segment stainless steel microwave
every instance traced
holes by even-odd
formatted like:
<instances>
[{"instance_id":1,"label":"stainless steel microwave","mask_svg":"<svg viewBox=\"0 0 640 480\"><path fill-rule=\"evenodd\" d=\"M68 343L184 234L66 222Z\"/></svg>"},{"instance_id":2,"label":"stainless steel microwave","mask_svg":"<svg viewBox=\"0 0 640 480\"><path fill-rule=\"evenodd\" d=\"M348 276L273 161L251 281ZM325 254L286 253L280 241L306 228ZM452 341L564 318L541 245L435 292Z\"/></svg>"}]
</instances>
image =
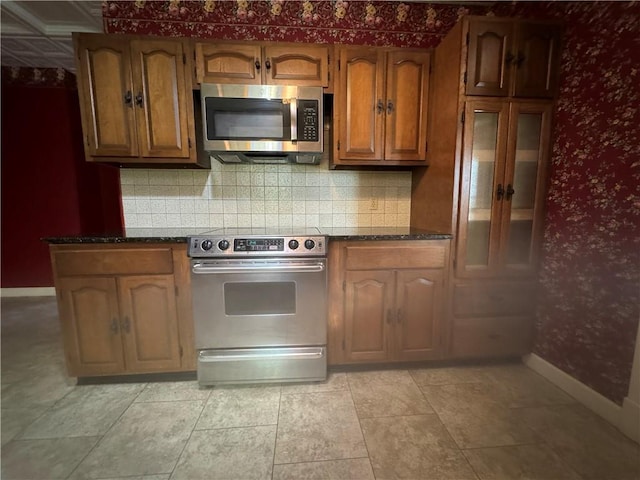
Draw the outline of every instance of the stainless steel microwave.
<instances>
[{"instance_id":1,"label":"stainless steel microwave","mask_svg":"<svg viewBox=\"0 0 640 480\"><path fill-rule=\"evenodd\" d=\"M203 148L215 158L224 163L297 163L316 164L320 162L323 149L323 94L322 87L309 87L269 85L201 84L201 101L203 121Z\"/></svg>"}]
</instances>

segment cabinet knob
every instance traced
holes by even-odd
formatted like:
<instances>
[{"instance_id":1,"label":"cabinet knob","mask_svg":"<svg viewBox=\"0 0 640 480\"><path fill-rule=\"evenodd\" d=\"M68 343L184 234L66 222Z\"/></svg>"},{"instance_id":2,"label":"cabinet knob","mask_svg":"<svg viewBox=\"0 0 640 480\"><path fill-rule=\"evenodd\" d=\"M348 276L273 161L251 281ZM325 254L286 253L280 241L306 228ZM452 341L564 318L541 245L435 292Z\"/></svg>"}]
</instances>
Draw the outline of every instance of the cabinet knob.
<instances>
[{"instance_id":1,"label":"cabinet knob","mask_svg":"<svg viewBox=\"0 0 640 480\"><path fill-rule=\"evenodd\" d=\"M391 309L388 309L387 311L386 320L387 324L389 324L393 323L393 313Z\"/></svg>"},{"instance_id":2,"label":"cabinet knob","mask_svg":"<svg viewBox=\"0 0 640 480\"><path fill-rule=\"evenodd\" d=\"M506 200L509 201L515 192L511 184L508 184L506 191Z\"/></svg>"},{"instance_id":3,"label":"cabinet knob","mask_svg":"<svg viewBox=\"0 0 640 480\"><path fill-rule=\"evenodd\" d=\"M522 52L518 52L516 59L515 58L516 67L519 68L525 60L526 58Z\"/></svg>"},{"instance_id":4,"label":"cabinet knob","mask_svg":"<svg viewBox=\"0 0 640 480\"><path fill-rule=\"evenodd\" d=\"M111 329L112 334L117 334L119 330L118 325L117 319L115 318L113 318L111 322L110 331Z\"/></svg>"},{"instance_id":5,"label":"cabinet knob","mask_svg":"<svg viewBox=\"0 0 640 480\"><path fill-rule=\"evenodd\" d=\"M396 313L396 321L398 324L402 323L403 317L403 310L400 308L399 308Z\"/></svg>"},{"instance_id":6,"label":"cabinet knob","mask_svg":"<svg viewBox=\"0 0 640 480\"><path fill-rule=\"evenodd\" d=\"M505 192L504 188L503 188L502 184L498 184L498 186L496 192L496 197L498 201L502 200L504 196Z\"/></svg>"},{"instance_id":7,"label":"cabinet knob","mask_svg":"<svg viewBox=\"0 0 640 480\"><path fill-rule=\"evenodd\" d=\"M135 97L135 103L140 107L144 106L143 105L143 97L142 92L139 92Z\"/></svg>"},{"instance_id":8,"label":"cabinet knob","mask_svg":"<svg viewBox=\"0 0 640 480\"><path fill-rule=\"evenodd\" d=\"M393 112L394 106L392 101L390 100L388 100L387 107L387 114L391 114Z\"/></svg>"},{"instance_id":9,"label":"cabinet knob","mask_svg":"<svg viewBox=\"0 0 640 480\"><path fill-rule=\"evenodd\" d=\"M377 114L381 114L384 110L384 105L382 100L380 98L377 102L376 108Z\"/></svg>"},{"instance_id":10,"label":"cabinet knob","mask_svg":"<svg viewBox=\"0 0 640 480\"><path fill-rule=\"evenodd\" d=\"M124 96L124 102L126 106L132 107L132 93L129 89Z\"/></svg>"},{"instance_id":11,"label":"cabinet knob","mask_svg":"<svg viewBox=\"0 0 640 480\"><path fill-rule=\"evenodd\" d=\"M256 70L260 71L259 70L261 69L261 65L259 61L257 60L256 60L254 65L255 65Z\"/></svg>"},{"instance_id":12,"label":"cabinet knob","mask_svg":"<svg viewBox=\"0 0 640 480\"><path fill-rule=\"evenodd\" d=\"M267 58L265 62L265 66L268 71L269 69L270 71L271 67L270 59Z\"/></svg>"},{"instance_id":13,"label":"cabinet knob","mask_svg":"<svg viewBox=\"0 0 640 480\"><path fill-rule=\"evenodd\" d=\"M130 321L128 317L128 316L124 318L123 325L123 329L125 333L130 333Z\"/></svg>"},{"instance_id":14,"label":"cabinet knob","mask_svg":"<svg viewBox=\"0 0 640 480\"><path fill-rule=\"evenodd\" d=\"M514 55L510 52L506 52L508 53L505 56L504 63L507 65L511 64L514 60L515 59Z\"/></svg>"}]
</instances>

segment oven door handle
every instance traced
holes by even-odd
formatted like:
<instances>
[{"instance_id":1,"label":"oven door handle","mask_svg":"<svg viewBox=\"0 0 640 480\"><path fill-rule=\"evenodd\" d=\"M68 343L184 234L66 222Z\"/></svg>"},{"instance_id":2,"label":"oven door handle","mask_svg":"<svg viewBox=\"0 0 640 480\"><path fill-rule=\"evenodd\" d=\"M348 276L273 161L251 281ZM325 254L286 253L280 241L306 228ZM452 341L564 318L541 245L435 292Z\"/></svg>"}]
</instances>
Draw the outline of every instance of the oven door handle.
<instances>
[{"instance_id":1,"label":"oven door handle","mask_svg":"<svg viewBox=\"0 0 640 480\"><path fill-rule=\"evenodd\" d=\"M262 265L258 267L252 265L242 266L209 266L199 263L194 263L191 270L195 274L218 274L241 273L273 273L284 272L307 273L323 272L326 266L322 263L299 265Z\"/></svg>"}]
</instances>

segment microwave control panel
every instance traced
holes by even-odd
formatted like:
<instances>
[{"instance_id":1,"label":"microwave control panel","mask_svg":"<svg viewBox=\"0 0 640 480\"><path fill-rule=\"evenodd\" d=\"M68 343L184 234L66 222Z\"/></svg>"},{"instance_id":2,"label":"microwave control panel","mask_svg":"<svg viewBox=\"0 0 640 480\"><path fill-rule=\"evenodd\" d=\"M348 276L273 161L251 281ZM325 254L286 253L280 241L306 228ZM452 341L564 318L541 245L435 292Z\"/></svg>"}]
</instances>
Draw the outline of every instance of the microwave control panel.
<instances>
[{"instance_id":1,"label":"microwave control panel","mask_svg":"<svg viewBox=\"0 0 640 480\"><path fill-rule=\"evenodd\" d=\"M319 115L318 100L298 100L298 129L300 136L300 140L317 142L319 139L319 134L318 130L319 126Z\"/></svg>"}]
</instances>

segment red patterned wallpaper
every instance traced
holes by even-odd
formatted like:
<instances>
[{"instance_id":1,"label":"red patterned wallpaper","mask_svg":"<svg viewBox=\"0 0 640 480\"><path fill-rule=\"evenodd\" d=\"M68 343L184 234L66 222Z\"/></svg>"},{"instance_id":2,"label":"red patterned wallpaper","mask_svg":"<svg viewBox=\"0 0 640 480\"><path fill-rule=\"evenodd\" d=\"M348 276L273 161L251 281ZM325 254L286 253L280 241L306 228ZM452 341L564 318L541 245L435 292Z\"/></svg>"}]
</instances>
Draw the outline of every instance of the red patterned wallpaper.
<instances>
[{"instance_id":1,"label":"red patterned wallpaper","mask_svg":"<svg viewBox=\"0 0 640 480\"><path fill-rule=\"evenodd\" d=\"M428 47L434 47L463 13L565 19L567 26L562 56L561 79L550 178L535 353L615 402L620 403L627 393L640 311L640 139L640 119L640 5L628 2L496 2L494 8L475 5L467 7L411 2L321 0L313 1L274 0L266 1L146 1L102 3L106 32L249 40L260 40Z\"/></svg>"},{"instance_id":2,"label":"red patterned wallpaper","mask_svg":"<svg viewBox=\"0 0 640 480\"><path fill-rule=\"evenodd\" d=\"M3 66L1 69L2 82L4 85L36 87L63 88L76 89L76 78L74 74L69 72L62 68L43 68L21 67L11 67Z\"/></svg>"},{"instance_id":3,"label":"red patterned wallpaper","mask_svg":"<svg viewBox=\"0 0 640 480\"><path fill-rule=\"evenodd\" d=\"M285 0L251 1L246 0L228 1L205 0L201 1L150 1L138 0L134 2L124 1L113 1L103 2L103 15L106 32L162 35L239 40L295 41L305 43L335 43L386 46L400 46L431 47L436 45L462 14L485 14L487 7L432 6L426 3L408 3L380 1L309 0L305 1Z\"/></svg>"}]
</instances>

